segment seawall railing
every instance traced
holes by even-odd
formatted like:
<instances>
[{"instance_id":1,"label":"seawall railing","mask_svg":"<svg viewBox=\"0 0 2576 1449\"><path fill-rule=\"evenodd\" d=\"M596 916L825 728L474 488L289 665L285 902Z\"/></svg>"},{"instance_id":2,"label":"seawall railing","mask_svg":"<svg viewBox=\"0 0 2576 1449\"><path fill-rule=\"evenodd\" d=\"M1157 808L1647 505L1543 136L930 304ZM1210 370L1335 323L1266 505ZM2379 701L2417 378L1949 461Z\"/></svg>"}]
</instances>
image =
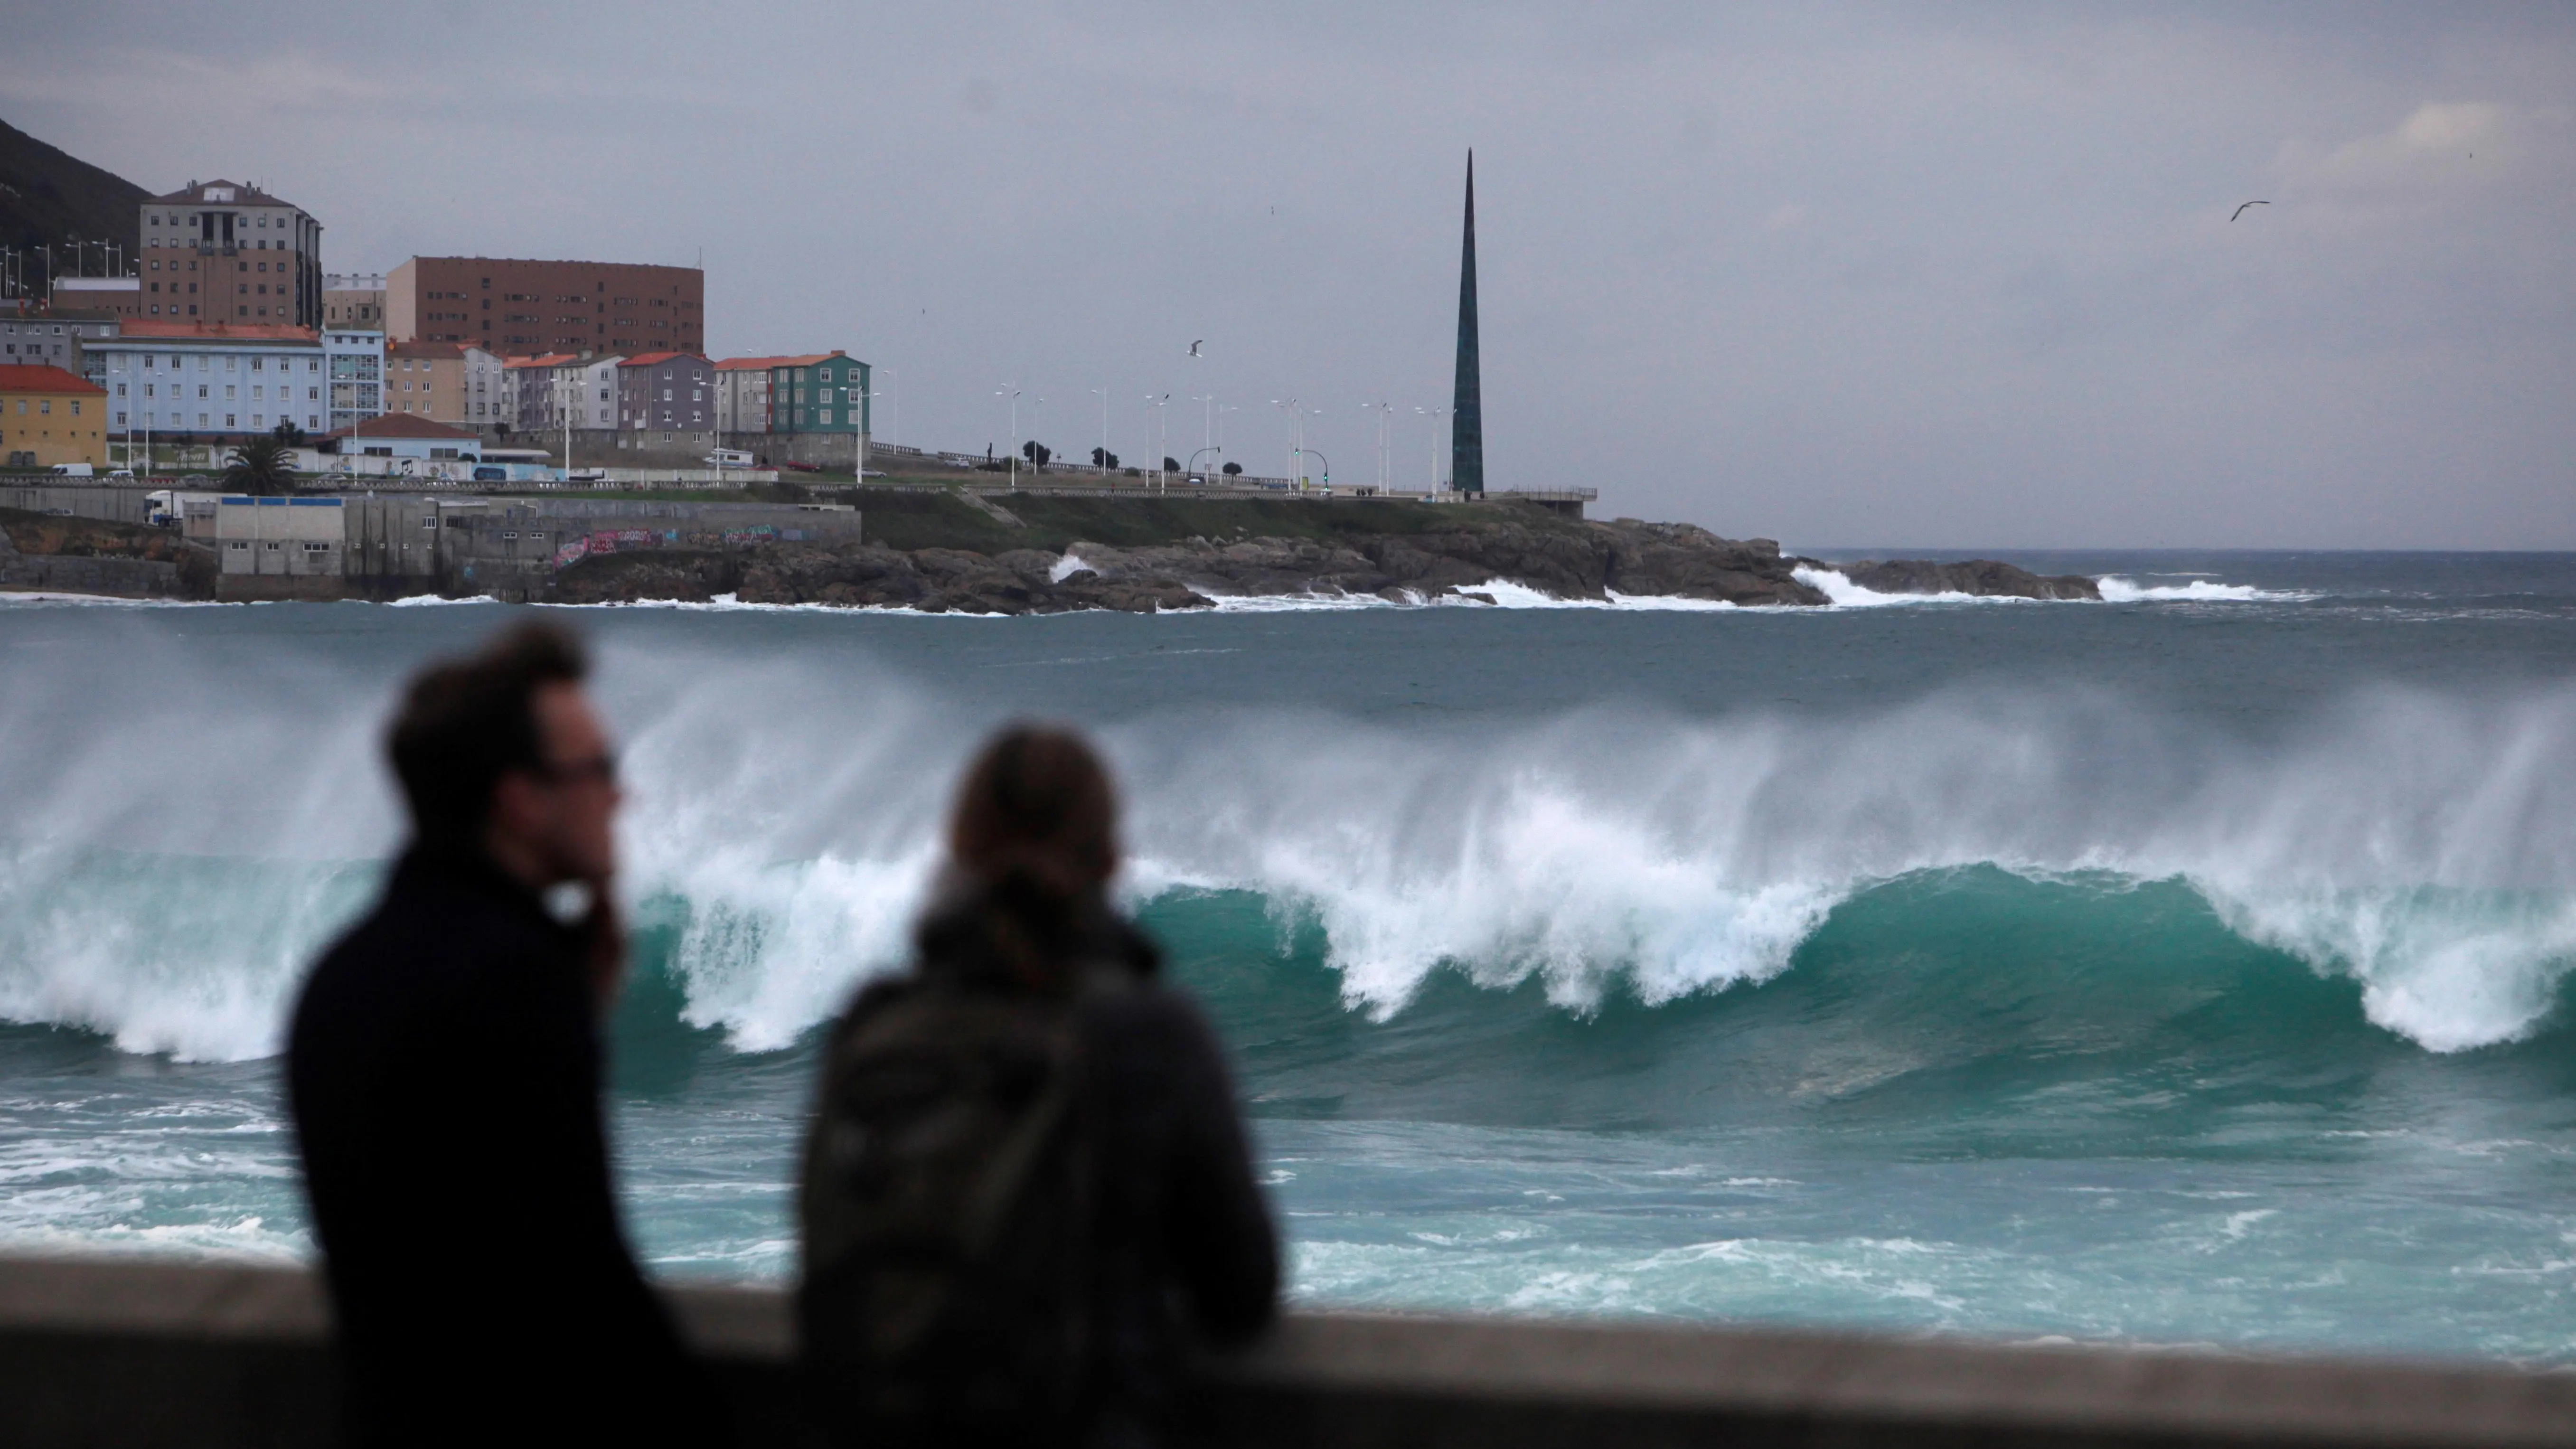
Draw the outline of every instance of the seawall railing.
<instances>
[{"instance_id":1,"label":"seawall railing","mask_svg":"<svg viewBox=\"0 0 2576 1449\"><path fill-rule=\"evenodd\" d=\"M1213 1413L1230 1443L1269 1449L1320 1444L1375 1449L1664 1449L1668 1446L2121 1446L2125 1449L2282 1445L2327 1449L2524 1449L2576 1445L2576 1376L2487 1365L2341 1361L1822 1334L1768 1329L1633 1327L1541 1322L1295 1314L1258 1347L1212 1365ZM315 1279L304 1270L92 1260L0 1260L0 1449L321 1446L337 1437L327 1311ZM798 1445L789 1315L777 1291L680 1286L666 1291L685 1332L723 1379L744 1445ZM509 1312L508 1285L494 1284L493 1312Z\"/></svg>"}]
</instances>

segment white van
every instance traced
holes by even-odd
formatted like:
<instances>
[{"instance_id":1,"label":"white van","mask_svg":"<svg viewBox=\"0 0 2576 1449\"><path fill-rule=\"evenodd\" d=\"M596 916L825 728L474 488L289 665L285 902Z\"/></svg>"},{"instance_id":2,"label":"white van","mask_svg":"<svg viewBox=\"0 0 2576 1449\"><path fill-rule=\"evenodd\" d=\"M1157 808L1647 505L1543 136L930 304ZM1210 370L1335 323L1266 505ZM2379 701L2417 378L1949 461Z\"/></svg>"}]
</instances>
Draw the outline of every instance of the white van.
<instances>
[{"instance_id":1,"label":"white van","mask_svg":"<svg viewBox=\"0 0 2576 1449\"><path fill-rule=\"evenodd\" d=\"M719 468L747 468L753 466L754 460L753 454L747 451L718 449L707 455L704 461L711 466Z\"/></svg>"},{"instance_id":2,"label":"white van","mask_svg":"<svg viewBox=\"0 0 2576 1449\"><path fill-rule=\"evenodd\" d=\"M93 465L86 463L68 463L55 465L51 469L53 476L88 478L96 475Z\"/></svg>"}]
</instances>

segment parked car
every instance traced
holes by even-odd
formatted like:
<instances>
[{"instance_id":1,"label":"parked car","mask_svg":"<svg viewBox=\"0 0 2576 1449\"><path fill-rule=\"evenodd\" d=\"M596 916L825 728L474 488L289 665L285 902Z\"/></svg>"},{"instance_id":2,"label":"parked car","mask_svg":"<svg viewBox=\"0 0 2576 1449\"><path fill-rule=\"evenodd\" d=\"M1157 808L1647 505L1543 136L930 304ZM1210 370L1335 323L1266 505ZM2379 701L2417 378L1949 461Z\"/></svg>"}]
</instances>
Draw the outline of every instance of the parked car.
<instances>
[{"instance_id":1,"label":"parked car","mask_svg":"<svg viewBox=\"0 0 2576 1449\"><path fill-rule=\"evenodd\" d=\"M504 467L486 465L474 467L471 481L480 482L500 482L507 481L507 471Z\"/></svg>"},{"instance_id":2,"label":"parked car","mask_svg":"<svg viewBox=\"0 0 2576 1449\"><path fill-rule=\"evenodd\" d=\"M780 463L780 467L785 469L810 473L819 473L825 470L819 465L792 461Z\"/></svg>"}]
</instances>

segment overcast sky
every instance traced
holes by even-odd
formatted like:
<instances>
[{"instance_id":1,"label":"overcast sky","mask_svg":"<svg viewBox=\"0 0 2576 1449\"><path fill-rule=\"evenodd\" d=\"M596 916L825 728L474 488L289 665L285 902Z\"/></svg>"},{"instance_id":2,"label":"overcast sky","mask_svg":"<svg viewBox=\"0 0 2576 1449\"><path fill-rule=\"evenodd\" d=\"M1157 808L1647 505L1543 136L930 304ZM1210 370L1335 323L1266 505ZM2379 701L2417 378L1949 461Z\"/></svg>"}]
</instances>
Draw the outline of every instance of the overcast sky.
<instances>
[{"instance_id":1,"label":"overcast sky","mask_svg":"<svg viewBox=\"0 0 2576 1449\"><path fill-rule=\"evenodd\" d=\"M1169 453L1190 456L1215 396L1229 453L1256 474L1285 472L1292 396L1338 482L1377 477L1376 402L1391 403L1394 481L1424 485L1451 382L1461 167L1477 151L1487 468L1491 487L1599 486L1605 513L1682 519L1798 545L2576 547L2576 9L2354 6L1754 7L1315 0L1293 6L939 4L109 3L26 7L0 60L0 117L157 191L216 176L256 180L321 219L329 270L382 270L417 252L703 263L717 355L848 348L880 366L879 438L956 449L1009 444L1003 388L1022 390L1020 431L1072 456L1098 443L1105 387L1112 449L1137 462L1158 451L1146 393L1168 394Z\"/></svg>"}]
</instances>

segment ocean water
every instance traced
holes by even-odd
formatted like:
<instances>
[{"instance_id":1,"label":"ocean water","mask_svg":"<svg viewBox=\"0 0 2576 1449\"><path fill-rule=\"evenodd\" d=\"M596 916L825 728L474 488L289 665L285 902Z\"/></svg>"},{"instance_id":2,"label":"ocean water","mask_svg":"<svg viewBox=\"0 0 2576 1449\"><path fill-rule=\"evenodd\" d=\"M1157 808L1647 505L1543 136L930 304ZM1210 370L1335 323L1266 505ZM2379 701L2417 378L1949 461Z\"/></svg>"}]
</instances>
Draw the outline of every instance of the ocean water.
<instances>
[{"instance_id":1,"label":"ocean water","mask_svg":"<svg viewBox=\"0 0 2576 1449\"><path fill-rule=\"evenodd\" d=\"M2576 951L2576 557L2159 553L2018 558L2034 568L2108 575L2105 604L1881 599L1825 574L1830 610L1505 606L1235 607L1205 615L1004 619L713 607L555 611L595 637L632 784L625 836L639 963L614 1025L614 1110L626 1207L637 1244L664 1275L776 1281L793 1272L787 1184L821 1024L864 977L899 964L952 779L982 732L1014 716L1076 720L1107 746L1130 795L1128 897L1228 1038L1306 1305L1807 1323L1998 1337L2576 1360L2576 1065L2567 1006ZM18 599L0 609L0 1252L122 1250L277 1260L309 1255L273 1055L301 965L368 897L397 831L374 737L402 675L511 618L501 606L134 607ZM510 1184L445 1175L422 1180L460 1215L512 1212Z\"/></svg>"}]
</instances>

